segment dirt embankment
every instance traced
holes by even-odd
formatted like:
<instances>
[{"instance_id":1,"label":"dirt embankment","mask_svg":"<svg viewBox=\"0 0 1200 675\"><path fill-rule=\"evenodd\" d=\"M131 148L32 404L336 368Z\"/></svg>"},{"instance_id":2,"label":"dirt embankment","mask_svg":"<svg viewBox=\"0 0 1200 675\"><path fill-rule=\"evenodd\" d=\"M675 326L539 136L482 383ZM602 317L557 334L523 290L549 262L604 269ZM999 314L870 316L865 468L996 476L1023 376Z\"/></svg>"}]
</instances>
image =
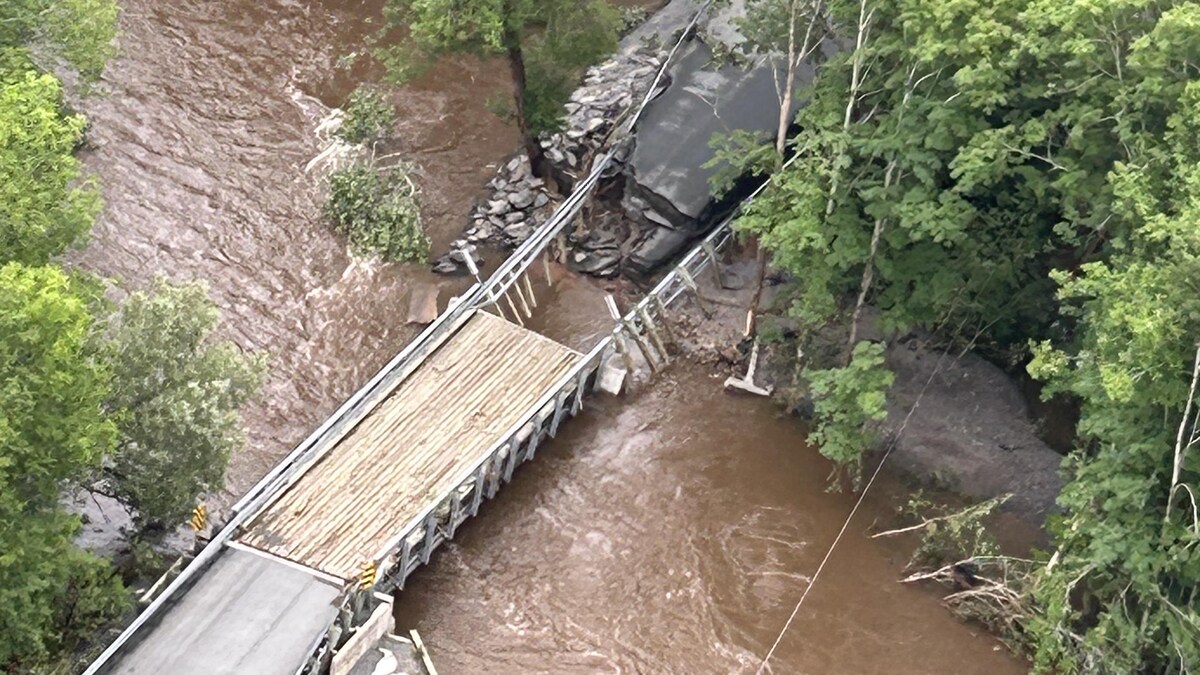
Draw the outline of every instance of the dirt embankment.
<instances>
[{"instance_id":1,"label":"dirt embankment","mask_svg":"<svg viewBox=\"0 0 1200 675\"><path fill-rule=\"evenodd\" d=\"M1064 483L1059 470L1063 458L1038 437L1033 419L1015 381L1005 372L974 354L951 354L930 349L916 338L892 344L887 351L887 365L897 376L888 396L887 434L897 440L889 462L923 482L931 482L974 499L985 499L1008 493L1013 496L1003 507L1027 522L1040 526L1055 507L1055 500Z\"/></svg>"},{"instance_id":2,"label":"dirt embankment","mask_svg":"<svg viewBox=\"0 0 1200 675\"><path fill-rule=\"evenodd\" d=\"M890 441L895 441L886 470L901 472L919 485L955 492L976 501L1011 493L1012 498L1001 508L1029 525L1040 528L1055 508L1055 501L1064 481L1059 470L1063 457L1039 438L1035 421L1017 383L1001 369L973 354L946 353L929 347L920 338L910 337L890 340L886 363L896 376L888 395L888 418L884 424L882 448L867 463L870 467ZM691 301L683 321L688 324L689 347L702 358L740 376L745 372L744 352L733 347L741 336L748 301L754 285L754 262L742 258L723 268L723 288L709 271L701 282L709 318ZM759 369L758 385L781 387L790 385L792 364L770 357ZM772 289L768 288L764 297L768 306Z\"/></svg>"}]
</instances>

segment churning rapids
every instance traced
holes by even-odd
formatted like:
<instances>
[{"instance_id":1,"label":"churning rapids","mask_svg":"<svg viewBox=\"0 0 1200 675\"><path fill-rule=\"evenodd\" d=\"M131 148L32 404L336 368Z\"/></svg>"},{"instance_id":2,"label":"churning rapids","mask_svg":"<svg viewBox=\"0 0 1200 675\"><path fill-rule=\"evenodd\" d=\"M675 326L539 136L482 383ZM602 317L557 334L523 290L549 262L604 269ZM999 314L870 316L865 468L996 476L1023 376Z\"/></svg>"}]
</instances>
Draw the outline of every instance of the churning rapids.
<instances>
[{"instance_id":1,"label":"churning rapids","mask_svg":"<svg viewBox=\"0 0 1200 675\"><path fill-rule=\"evenodd\" d=\"M547 448L413 580L398 602L401 620L421 631L445 673L751 673L779 629L851 505L851 497L823 491L828 467L804 445L801 427L777 416L769 403L726 396L702 372L680 367L633 400L600 400ZM443 299L457 288L418 268L353 261L320 219L320 202L304 165L318 150L313 127L357 82L380 77L370 65L338 70L339 57L365 49L365 37L378 26L378 1L227 0L185 3L122 0L122 57L110 64L100 94L82 103L91 123L87 163L102 181L107 207L88 247L71 257L79 265L137 288L156 276L206 279L222 312L226 334L244 348L268 352L273 370L262 399L246 411L247 443L231 462L226 500L246 489L416 333L401 323L411 291L420 284L444 283ZM950 618L930 592L895 584L905 552L860 536L868 523L890 510L880 496L850 532L771 663L778 673L1017 673L1025 670L989 637ZM427 221L437 248L459 233L473 196L516 144L515 132L485 109L485 101L508 86L501 64L454 58L396 94L401 149L419 164ZM576 338L596 326L568 313Z\"/></svg>"}]
</instances>

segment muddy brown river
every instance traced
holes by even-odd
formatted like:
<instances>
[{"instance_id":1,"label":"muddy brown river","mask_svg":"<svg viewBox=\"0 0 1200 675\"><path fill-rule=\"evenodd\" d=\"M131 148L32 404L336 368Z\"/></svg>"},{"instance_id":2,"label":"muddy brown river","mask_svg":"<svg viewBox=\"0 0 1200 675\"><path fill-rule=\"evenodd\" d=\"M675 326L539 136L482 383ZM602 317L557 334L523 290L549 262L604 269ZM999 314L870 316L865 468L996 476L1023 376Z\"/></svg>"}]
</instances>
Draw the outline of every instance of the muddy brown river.
<instances>
[{"instance_id":1,"label":"muddy brown river","mask_svg":"<svg viewBox=\"0 0 1200 675\"><path fill-rule=\"evenodd\" d=\"M824 491L828 467L803 441L803 429L764 401L725 396L707 372L681 365L633 399L598 399L416 576L399 598L399 618L422 632L442 673L752 673L784 622L852 503L852 496ZM91 125L87 163L102 181L107 207L88 247L72 255L73 262L136 289L158 275L207 281L224 318L223 332L245 349L267 351L273 367L262 398L245 412L247 442L231 461L226 499L244 491L416 333L403 323L410 292L420 284L441 284L446 299L462 282L432 278L423 268L356 261L321 221L319 195L302 167L319 150L312 129L358 83L381 75L367 64L339 70L339 57L364 49L364 37L378 26L378 2L231 0L184 3L125 0L121 24L124 55L109 66L101 95L84 103ZM894 583L905 558L903 544L867 540L863 531L891 511L886 488L869 500L785 638L771 665L775 673L1020 673L1026 670L990 637L949 617L931 591ZM500 64L453 58L395 94L401 149L420 165L426 216L436 247L454 239L481 184L515 146L515 131L485 110L484 101L508 86ZM596 298L583 281L567 280L558 303L575 309L558 329L581 341L603 329L602 313L578 311Z\"/></svg>"}]
</instances>

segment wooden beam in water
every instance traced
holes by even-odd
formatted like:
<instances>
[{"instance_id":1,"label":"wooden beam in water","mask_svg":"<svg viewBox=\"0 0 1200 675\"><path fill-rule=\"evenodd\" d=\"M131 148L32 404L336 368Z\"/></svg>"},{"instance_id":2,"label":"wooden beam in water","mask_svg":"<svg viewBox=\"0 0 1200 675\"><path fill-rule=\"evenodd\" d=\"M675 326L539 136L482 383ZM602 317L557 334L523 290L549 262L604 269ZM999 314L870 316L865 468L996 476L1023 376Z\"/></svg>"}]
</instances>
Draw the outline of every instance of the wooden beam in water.
<instances>
[{"instance_id":1,"label":"wooden beam in water","mask_svg":"<svg viewBox=\"0 0 1200 675\"><path fill-rule=\"evenodd\" d=\"M530 304L535 308L537 307L537 302L533 287L529 277L531 275L527 272L521 277L528 295Z\"/></svg>"},{"instance_id":2,"label":"wooden beam in water","mask_svg":"<svg viewBox=\"0 0 1200 675\"><path fill-rule=\"evenodd\" d=\"M516 323L522 327L524 327L524 323L507 290L503 294L503 295L516 320Z\"/></svg>"},{"instance_id":3,"label":"wooden beam in water","mask_svg":"<svg viewBox=\"0 0 1200 675\"><path fill-rule=\"evenodd\" d=\"M519 280L514 280L512 287L514 289L527 318L532 318L532 313L529 305L524 295L524 292L519 283L516 282Z\"/></svg>"}]
</instances>

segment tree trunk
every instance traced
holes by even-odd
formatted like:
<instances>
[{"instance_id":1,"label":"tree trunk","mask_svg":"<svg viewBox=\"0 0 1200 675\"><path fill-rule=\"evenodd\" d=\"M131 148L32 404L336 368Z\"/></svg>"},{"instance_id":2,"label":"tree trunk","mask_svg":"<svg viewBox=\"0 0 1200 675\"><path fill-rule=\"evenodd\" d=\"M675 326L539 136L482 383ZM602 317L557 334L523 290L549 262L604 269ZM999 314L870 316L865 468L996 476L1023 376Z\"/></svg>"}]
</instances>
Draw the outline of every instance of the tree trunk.
<instances>
[{"instance_id":1,"label":"tree trunk","mask_svg":"<svg viewBox=\"0 0 1200 675\"><path fill-rule=\"evenodd\" d=\"M783 164L786 149L787 131L790 124L790 109L792 104L795 75L798 60L796 55L795 40L795 25L798 0L791 0L789 10L788 57L786 81L780 106L775 146L777 157L777 169ZM806 47L809 39L806 35Z\"/></svg>"},{"instance_id":2,"label":"tree trunk","mask_svg":"<svg viewBox=\"0 0 1200 675\"><path fill-rule=\"evenodd\" d=\"M505 34L508 61L512 80L515 115L523 149L528 157L534 176L543 177L544 161L542 150L529 128L525 108L526 73L520 37L517 31L509 29Z\"/></svg>"},{"instance_id":3,"label":"tree trunk","mask_svg":"<svg viewBox=\"0 0 1200 675\"><path fill-rule=\"evenodd\" d=\"M860 291L852 315L849 328L849 336L843 360L843 366L849 366L857 339L858 326L869 290L873 281L874 270L879 244L886 222L884 218L880 217L875 220L868 258L863 273L860 286ZM891 187L896 166L896 161L892 160L888 165L885 173L884 188Z\"/></svg>"}]
</instances>

